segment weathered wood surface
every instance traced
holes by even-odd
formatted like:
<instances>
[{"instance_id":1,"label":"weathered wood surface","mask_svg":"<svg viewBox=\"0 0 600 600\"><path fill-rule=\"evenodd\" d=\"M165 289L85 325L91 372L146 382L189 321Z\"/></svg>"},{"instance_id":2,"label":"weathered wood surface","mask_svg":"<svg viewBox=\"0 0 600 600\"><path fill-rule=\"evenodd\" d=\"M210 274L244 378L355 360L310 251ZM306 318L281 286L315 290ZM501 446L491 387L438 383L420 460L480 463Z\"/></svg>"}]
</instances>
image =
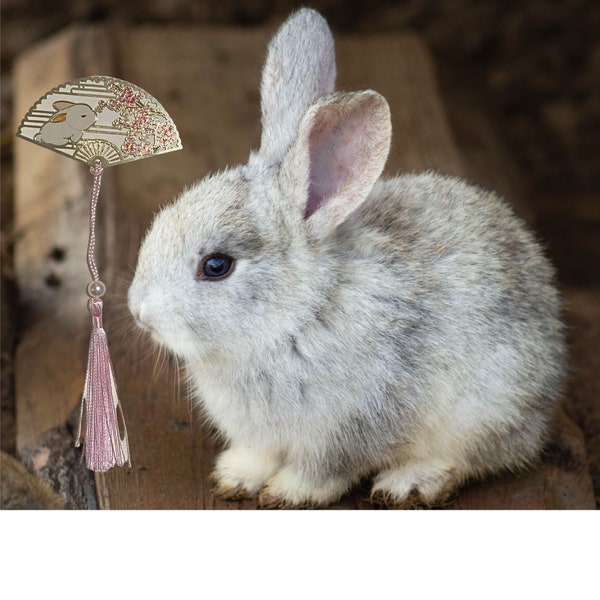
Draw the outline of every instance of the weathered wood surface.
<instances>
[{"instance_id":1,"label":"weathered wood surface","mask_svg":"<svg viewBox=\"0 0 600 600\"><path fill-rule=\"evenodd\" d=\"M15 148L15 267L28 330L19 347L17 359L21 366L17 371L18 407L18 447L30 445L44 431L57 424L65 421L81 388L88 340L87 323L89 319L84 298L81 294L90 278L85 265L89 215L89 174L84 166L48 151L40 151L19 139ZM67 37L72 45L76 36L58 36L23 56L14 72L15 97L14 101L15 127L34 102L51 88L88 70L92 72L109 70L110 61L103 50L106 46L98 32L90 31L90 36L78 36L77 45L67 52Z\"/></svg>"},{"instance_id":2,"label":"weathered wood surface","mask_svg":"<svg viewBox=\"0 0 600 600\"><path fill-rule=\"evenodd\" d=\"M97 73L116 76L136 83L161 101L180 129L185 151L117 167L105 179L100 200L105 216L103 277L109 286L105 323L130 437L132 466L96 476L99 506L106 509L253 509L253 501L227 502L213 497L208 477L218 445L179 384L176 369L157 361L148 340L133 333L133 325L126 308L126 289L134 268L139 240L155 211L184 187L211 171L244 161L260 139L258 81L270 30L253 31L143 27L123 29L72 29L26 54L17 64L15 114L20 117L44 91L68 79ZM31 313L28 329L20 345L17 364L18 446L22 454L30 453L45 430L61 427L80 398L89 328L84 291L88 278L85 263L89 177L84 166L19 140L16 145L17 223L20 236L16 248L19 282ZM337 39L340 89L375 88L387 97L393 111L394 143L386 172L431 169L461 175L465 173L437 90L430 57L418 38L408 35ZM538 470L466 486L452 506L458 508L593 508L593 502L580 431L563 416L557 431L554 452ZM369 508L367 486L346 497L336 508ZM55 249L67 250L59 261Z\"/></svg>"}]
</instances>

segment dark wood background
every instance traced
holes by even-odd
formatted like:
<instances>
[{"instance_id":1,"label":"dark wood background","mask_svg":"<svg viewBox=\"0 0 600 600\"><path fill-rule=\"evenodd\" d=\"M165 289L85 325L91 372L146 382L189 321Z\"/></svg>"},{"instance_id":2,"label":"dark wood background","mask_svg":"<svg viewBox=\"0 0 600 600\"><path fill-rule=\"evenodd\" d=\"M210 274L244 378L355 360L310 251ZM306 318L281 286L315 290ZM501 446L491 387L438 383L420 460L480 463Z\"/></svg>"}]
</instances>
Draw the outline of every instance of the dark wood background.
<instances>
[{"instance_id":1,"label":"dark wood background","mask_svg":"<svg viewBox=\"0 0 600 600\"><path fill-rule=\"evenodd\" d=\"M445 155L447 170L456 169L482 184L499 189L534 226L558 268L561 285L568 304L567 319L570 335L572 368L565 405L566 416L584 433L578 456L586 455L598 503L600 492L600 154L599 64L597 41L600 19L597 2L568 0L550 8L546 2L485 2L464 0L452 2L351 2L315 2L336 30L361 37L414 31L429 49L437 78L437 88L454 150L441 142L437 150ZM166 25L236 25L241 33L266 24L261 40L289 13L293 3L252 1L191 3L154 2L151 9L141 2L85 1L66 3L60 12L49 3L8 0L2 6L2 450L14 455L17 450L17 428L15 424L15 348L51 333L42 329L27 290L15 280L14 244L25 233L14 226L13 173L20 173L14 162L14 91L28 89L15 81L15 62L48 36L66 27L83 34L72 25L94 24L120 42L109 41L110 57L91 33L78 42L77 51L63 47L70 55L69 68L93 70L114 60L121 75L152 90L154 82L130 47L129 27L145 25L134 37L141 56L157 49L168 72L163 50L170 47L158 44ZM151 167L126 166L128 172L105 181L104 194L112 187L125 197L138 187L164 199L200 174L186 158L181 158L183 171L157 180ZM174 381L162 378L174 411L151 416L168 424L173 437L191 422L185 398L176 399ZM234 76L248 78L239 84L251 94L260 64L260 45L254 41L251 52L236 56ZM212 148L206 168L219 168L228 157L238 157L219 135L206 134ZM143 205L138 213L126 215L133 232L113 231L115 238L135 240L148 222L148 207ZM75 164L61 166L59 186L69 177L80 192L86 186ZM65 302L60 309L69 312L69 299L78 295L77 271L71 281L73 289L63 288ZM50 78L65 73L58 58L39 72ZM73 347L85 349L87 332L67 332ZM54 379L39 357L39 375L50 388ZM121 271L122 295L132 264L113 267ZM45 278L40 292L53 297L52 279ZM176 105L178 100L155 93L166 106ZM402 167L410 166L411 150L398 147L405 152ZM251 97L247 115L258 126ZM78 394L79 378L74 376L69 391ZM199 136L193 125L185 125L186 135ZM166 92L177 84L161 76ZM147 442L150 457L162 448ZM143 489L144 471L135 473ZM24 385L35 385L35 381L25 376ZM64 395L63 380L55 393ZM135 242L126 252L135 253ZM53 265L64 271L69 265ZM47 262L48 278L53 266ZM64 411L73 407L65 401Z\"/></svg>"}]
</instances>

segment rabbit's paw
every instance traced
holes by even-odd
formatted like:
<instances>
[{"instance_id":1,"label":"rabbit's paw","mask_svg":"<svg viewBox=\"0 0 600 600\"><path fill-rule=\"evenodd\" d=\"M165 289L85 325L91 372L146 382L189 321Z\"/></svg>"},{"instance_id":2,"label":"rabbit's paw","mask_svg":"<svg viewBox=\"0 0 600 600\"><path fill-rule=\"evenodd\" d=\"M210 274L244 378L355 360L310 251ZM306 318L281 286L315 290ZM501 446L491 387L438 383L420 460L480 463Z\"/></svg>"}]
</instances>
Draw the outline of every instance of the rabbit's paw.
<instances>
[{"instance_id":1,"label":"rabbit's paw","mask_svg":"<svg viewBox=\"0 0 600 600\"><path fill-rule=\"evenodd\" d=\"M225 499L235 499L252 498L256 496L265 483L279 467L281 460L277 453L271 453L242 446L233 446L219 455L215 468L211 476L214 483L213 494Z\"/></svg>"},{"instance_id":2,"label":"rabbit's paw","mask_svg":"<svg viewBox=\"0 0 600 600\"><path fill-rule=\"evenodd\" d=\"M260 492L258 499L261 508L314 508L323 507L336 501L346 492L352 483L344 479L330 479L317 483L309 479L299 471L289 467L285 467L271 478Z\"/></svg>"},{"instance_id":3,"label":"rabbit's paw","mask_svg":"<svg viewBox=\"0 0 600 600\"><path fill-rule=\"evenodd\" d=\"M447 502L451 494L460 484L462 480L460 473L456 468L438 463L416 462L380 472L375 479L371 493L371 502L397 507L407 508L421 506L438 506Z\"/></svg>"}]
</instances>

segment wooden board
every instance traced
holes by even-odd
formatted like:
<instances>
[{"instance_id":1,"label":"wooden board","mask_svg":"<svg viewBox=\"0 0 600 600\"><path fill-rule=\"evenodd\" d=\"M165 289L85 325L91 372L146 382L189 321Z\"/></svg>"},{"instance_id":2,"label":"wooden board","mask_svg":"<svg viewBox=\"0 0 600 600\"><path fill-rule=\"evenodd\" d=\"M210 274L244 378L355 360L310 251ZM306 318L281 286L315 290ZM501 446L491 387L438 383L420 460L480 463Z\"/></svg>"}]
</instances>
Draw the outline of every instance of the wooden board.
<instances>
[{"instance_id":1,"label":"wooden board","mask_svg":"<svg viewBox=\"0 0 600 600\"><path fill-rule=\"evenodd\" d=\"M22 115L43 91L71 78L102 72L134 82L159 99L180 129L185 151L117 167L106 178L100 200L105 212L105 255L103 277L109 286L105 323L128 427L133 465L130 469L115 469L96 477L100 508L117 509L253 509L253 501L227 502L213 498L208 480L217 445L178 379L177 370L164 359L161 368L147 339L133 333L133 324L126 307L126 290L134 269L140 238L156 210L188 184L214 170L245 161L251 148L257 148L260 132L258 87L261 67L271 30L239 30L141 27L122 29L71 29L23 57L17 65L15 114ZM61 425L78 402L83 379L85 348L89 331L83 291L87 280L83 246L89 179L84 167L20 140L16 143L17 167L17 220L22 236L16 248L20 284L34 315L20 346L17 365L18 447L25 454L44 430ZM440 100L429 54L418 38L407 34L337 39L340 89L374 88L386 96L392 108L394 141L386 172L432 169L459 175L465 173ZM561 421L562 444L580 457L576 473L551 464L527 474L469 486L454 504L455 508L582 508L593 507L579 432L568 420ZM347 497L336 508L369 508L366 486ZM56 265L52 249L58 246L68 248L66 265ZM62 284L48 289L47 276L53 268ZM558 502L552 489L570 492Z\"/></svg>"},{"instance_id":2,"label":"wooden board","mask_svg":"<svg viewBox=\"0 0 600 600\"><path fill-rule=\"evenodd\" d=\"M17 392L17 448L31 446L44 431L66 420L76 401L82 387L89 334L85 294L81 294L90 278L85 265L89 215L89 175L83 165L16 139L15 145L15 264L26 331L17 350L16 388ZM23 56L14 71L14 101L15 131L20 120L35 101L55 85L91 72L109 71L112 62L106 51L109 46L101 31L77 29L51 39Z\"/></svg>"}]
</instances>

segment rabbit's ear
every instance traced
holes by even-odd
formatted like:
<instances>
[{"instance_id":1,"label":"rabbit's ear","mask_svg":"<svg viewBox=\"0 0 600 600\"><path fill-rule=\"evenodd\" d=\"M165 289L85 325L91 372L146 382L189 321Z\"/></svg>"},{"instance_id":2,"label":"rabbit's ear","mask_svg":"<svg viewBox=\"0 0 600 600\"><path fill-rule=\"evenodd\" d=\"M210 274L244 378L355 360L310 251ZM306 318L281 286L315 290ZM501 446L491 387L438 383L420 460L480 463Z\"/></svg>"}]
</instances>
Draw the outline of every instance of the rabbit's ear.
<instances>
[{"instance_id":1,"label":"rabbit's ear","mask_svg":"<svg viewBox=\"0 0 600 600\"><path fill-rule=\"evenodd\" d=\"M60 111L64 110L72 106L74 106L74 103L67 101L55 101L52 106L55 110Z\"/></svg>"},{"instance_id":2,"label":"rabbit's ear","mask_svg":"<svg viewBox=\"0 0 600 600\"><path fill-rule=\"evenodd\" d=\"M333 93L336 73L334 41L330 29L321 15L312 9L301 9L292 15L280 28L269 45L267 57L263 70L261 84L262 139L260 153L266 164L274 164L281 161L297 134L298 126L308 107L320 97Z\"/></svg>"},{"instance_id":3,"label":"rabbit's ear","mask_svg":"<svg viewBox=\"0 0 600 600\"><path fill-rule=\"evenodd\" d=\"M391 137L391 122L388 104L380 94L371 90L346 94L338 94L322 99L310 107L301 123L298 137L284 164L287 172L295 178L305 191L303 209L305 222L310 236L317 240L323 238L343 221L366 199L383 170L389 152Z\"/></svg>"}]
</instances>

